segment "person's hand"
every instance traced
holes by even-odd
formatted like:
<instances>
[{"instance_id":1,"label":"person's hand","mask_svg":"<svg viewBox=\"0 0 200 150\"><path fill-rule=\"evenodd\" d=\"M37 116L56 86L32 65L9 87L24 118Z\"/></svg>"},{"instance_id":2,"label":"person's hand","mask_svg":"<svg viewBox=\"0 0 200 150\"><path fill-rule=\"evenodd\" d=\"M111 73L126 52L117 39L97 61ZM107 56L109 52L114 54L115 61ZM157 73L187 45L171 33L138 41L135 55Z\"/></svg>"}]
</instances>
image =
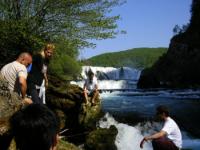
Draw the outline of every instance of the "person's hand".
<instances>
[{"instance_id":1,"label":"person's hand","mask_svg":"<svg viewBox=\"0 0 200 150\"><path fill-rule=\"evenodd\" d=\"M143 148L143 145L146 140L147 142L147 138L145 136L142 141L140 143L140 148Z\"/></svg>"},{"instance_id":2,"label":"person's hand","mask_svg":"<svg viewBox=\"0 0 200 150\"><path fill-rule=\"evenodd\" d=\"M29 98L25 97L27 98L24 98L22 102L24 103L22 104L28 105L33 103L33 101Z\"/></svg>"}]
</instances>

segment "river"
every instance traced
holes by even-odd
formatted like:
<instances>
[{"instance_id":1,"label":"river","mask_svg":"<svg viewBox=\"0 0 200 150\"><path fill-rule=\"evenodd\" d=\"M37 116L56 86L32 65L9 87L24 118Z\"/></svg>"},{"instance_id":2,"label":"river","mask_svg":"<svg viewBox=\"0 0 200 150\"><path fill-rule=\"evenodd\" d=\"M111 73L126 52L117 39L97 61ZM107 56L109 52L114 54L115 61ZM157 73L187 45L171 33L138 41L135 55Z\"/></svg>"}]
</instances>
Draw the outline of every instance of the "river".
<instances>
[{"instance_id":1,"label":"river","mask_svg":"<svg viewBox=\"0 0 200 150\"><path fill-rule=\"evenodd\" d=\"M133 68L123 67L119 68L107 67L96 67L84 66L82 69L82 77L85 79L87 75L87 71L91 69L95 74L98 78L98 85L101 92L101 101L102 109L106 115L98 122L98 126L104 128L109 128L111 124L116 126L118 130L118 134L115 141L118 150L140 150L139 146L140 142L145 135L151 134L156 132L160 130L162 126L160 123L154 121L155 115L155 110L158 105L165 105L170 108L171 116L177 123L181 129L183 137L183 148L189 150L200 150L200 109L200 89L158 89L149 89L145 90L137 89L136 85L140 75L141 71ZM152 146L150 142L144 144L144 150L151 150ZM79 80L81 81L72 82L72 84L76 84L83 88L84 80Z\"/></svg>"},{"instance_id":2,"label":"river","mask_svg":"<svg viewBox=\"0 0 200 150\"><path fill-rule=\"evenodd\" d=\"M118 129L118 136L116 140L116 144L119 150L139 150L139 144L142 139L144 135L153 133L160 129L161 125L159 123L152 121L154 120L155 108L160 104L168 106L170 109L172 118L174 118L180 127L183 135L183 148L187 149L198 150L200 149L200 117L199 119L200 111L199 107L200 105L199 90L193 90L189 89L185 90L147 90L143 91L135 89L136 90L125 92L106 92L101 94L102 102L102 107L103 111L107 114L104 119L104 123L100 122L101 127L109 127L109 125L114 124ZM145 149L147 150L152 148L151 144L147 142ZM103 125L106 121L107 126Z\"/></svg>"}]
</instances>

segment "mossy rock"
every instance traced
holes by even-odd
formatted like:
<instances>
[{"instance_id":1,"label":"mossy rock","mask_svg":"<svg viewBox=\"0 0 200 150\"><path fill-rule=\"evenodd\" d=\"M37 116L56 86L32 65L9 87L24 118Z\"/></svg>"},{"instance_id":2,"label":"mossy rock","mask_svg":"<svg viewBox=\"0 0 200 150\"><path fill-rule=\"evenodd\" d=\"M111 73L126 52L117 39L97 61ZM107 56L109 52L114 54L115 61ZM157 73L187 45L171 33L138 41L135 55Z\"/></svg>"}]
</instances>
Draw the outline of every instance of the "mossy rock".
<instances>
[{"instance_id":1,"label":"mossy rock","mask_svg":"<svg viewBox=\"0 0 200 150\"><path fill-rule=\"evenodd\" d=\"M47 96L48 94L47 98L48 97L52 95L56 96L57 97L68 99L69 99L76 102L81 103L83 100L83 92L82 88L78 87L80 86L74 85L69 84L69 82L62 80L59 79L55 77L51 76L49 78L49 85L47 91Z\"/></svg>"},{"instance_id":2,"label":"mossy rock","mask_svg":"<svg viewBox=\"0 0 200 150\"><path fill-rule=\"evenodd\" d=\"M58 147L57 145L57 150L82 150L73 144L63 140L59 140Z\"/></svg>"},{"instance_id":3,"label":"mossy rock","mask_svg":"<svg viewBox=\"0 0 200 150\"><path fill-rule=\"evenodd\" d=\"M22 100L17 93L13 92L10 92L8 88L8 82L4 81L0 76L0 135L2 135L8 131L9 129L9 120L12 115L18 110L22 107Z\"/></svg>"},{"instance_id":4,"label":"mossy rock","mask_svg":"<svg viewBox=\"0 0 200 150\"><path fill-rule=\"evenodd\" d=\"M7 149L9 145L12 138L10 134L10 129L9 120L12 115L22 107L22 100L17 93L13 92L10 92L8 88L8 82L4 81L1 76L0 79L0 149Z\"/></svg>"},{"instance_id":5,"label":"mossy rock","mask_svg":"<svg viewBox=\"0 0 200 150\"><path fill-rule=\"evenodd\" d=\"M84 104L81 105L81 111L80 111L81 113L79 115L79 123L83 125L85 127L83 128L90 129L94 129L96 127L96 123L103 115L102 111L101 110L101 106L100 101L98 104L97 102L95 106L91 106L91 104L86 105Z\"/></svg>"},{"instance_id":6,"label":"mossy rock","mask_svg":"<svg viewBox=\"0 0 200 150\"><path fill-rule=\"evenodd\" d=\"M66 141L60 139L58 145L57 146L57 150L80 150L78 147L73 144ZM10 150L16 150L16 144L14 138L11 143L9 148L7 149Z\"/></svg>"},{"instance_id":7,"label":"mossy rock","mask_svg":"<svg viewBox=\"0 0 200 150\"><path fill-rule=\"evenodd\" d=\"M57 108L63 110L74 108L76 105L77 104L73 101L69 99L55 97L53 98L52 96L50 100L49 98L47 102L46 102L48 106L52 106L53 108Z\"/></svg>"},{"instance_id":8,"label":"mossy rock","mask_svg":"<svg viewBox=\"0 0 200 150\"><path fill-rule=\"evenodd\" d=\"M108 129L102 129L102 128L92 131L87 137L85 147L86 150L117 150L117 148L115 144L115 142L116 136L118 132L115 126L112 126Z\"/></svg>"}]
</instances>

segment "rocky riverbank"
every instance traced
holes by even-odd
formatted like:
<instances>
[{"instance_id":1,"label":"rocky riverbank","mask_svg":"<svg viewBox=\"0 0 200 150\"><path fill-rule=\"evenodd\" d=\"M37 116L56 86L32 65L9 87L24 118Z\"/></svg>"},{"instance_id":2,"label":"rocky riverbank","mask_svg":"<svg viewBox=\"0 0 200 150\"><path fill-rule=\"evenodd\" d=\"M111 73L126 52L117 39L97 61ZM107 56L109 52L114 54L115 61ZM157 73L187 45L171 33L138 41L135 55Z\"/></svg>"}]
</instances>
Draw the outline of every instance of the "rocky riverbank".
<instances>
[{"instance_id":1,"label":"rocky riverbank","mask_svg":"<svg viewBox=\"0 0 200 150\"><path fill-rule=\"evenodd\" d=\"M101 110L100 98L98 97L96 106L85 105L83 99L83 89L75 85L71 85L64 81L53 76L49 76L50 81L49 82L49 86L46 95L46 105L56 113L60 119L61 124L60 129L62 131L67 128L66 132L61 134L62 138L58 146L58 150L76 150L80 149L78 145L82 144L85 149L100 149L94 147L105 147L109 145L113 148L115 137L117 132L114 128L108 129L96 129L96 123L103 114ZM4 145L5 146L0 148L2 150L6 149L5 147L8 147L10 141L11 141L12 137L10 134L9 119L13 114L15 112L22 108L21 98L15 93L10 92L7 87L7 83L0 78L0 146ZM102 141L102 138L95 138L105 136L112 131L114 133ZM13 141L9 150L15 150L15 144ZM110 144L104 144L105 141ZM97 144L101 142L101 145ZM90 144L88 145L88 140Z\"/></svg>"}]
</instances>

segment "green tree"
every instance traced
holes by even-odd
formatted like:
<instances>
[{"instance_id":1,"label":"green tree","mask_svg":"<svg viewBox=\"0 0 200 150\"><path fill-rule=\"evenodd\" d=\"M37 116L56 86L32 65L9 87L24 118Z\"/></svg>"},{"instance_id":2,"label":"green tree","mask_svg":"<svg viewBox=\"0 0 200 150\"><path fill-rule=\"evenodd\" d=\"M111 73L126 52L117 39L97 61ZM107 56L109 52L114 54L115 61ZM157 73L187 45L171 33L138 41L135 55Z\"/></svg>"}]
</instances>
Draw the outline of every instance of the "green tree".
<instances>
[{"instance_id":1,"label":"green tree","mask_svg":"<svg viewBox=\"0 0 200 150\"><path fill-rule=\"evenodd\" d=\"M0 0L0 45L1 49L0 54L0 59L3 60L1 63L5 63L13 60L16 54L24 50L35 51L40 50L42 45L47 41L53 41L59 49L57 56L54 61L59 61L55 62L54 70L56 70L55 66L57 66L60 71L64 69L66 70L66 66L62 64L58 58L59 55L63 62L67 58L76 66L75 60L78 55L78 50L85 47L94 46L94 44L90 42L92 38L93 39L100 39L113 38L118 33L116 21L119 19L119 15L111 15L110 13L113 7L121 5L126 0ZM73 67L67 70L72 71ZM72 64L68 64L69 67Z\"/></svg>"},{"instance_id":2,"label":"green tree","mask_svg":"<svg viewBox=\"0 0 200 150\"><path fill-rule=\"evenodd\" d=\"M29 34L37 35L46 39L54 39L59 36L63 36L67 39L73 42L78 47L92 46L92 43L88 42L88 39L103 39L110 38L114 37L117 33L117 26L116 22L119 18L119 16L114 16L108 15L112 7L119 5L124 1L122 0L66 0L12 0L8 1L2 0L0 2L0 15L1 21L15 21L15 25L21 24L23 21L23 25L26 29L26 33Z\"/></svg>"}]
</instances>

